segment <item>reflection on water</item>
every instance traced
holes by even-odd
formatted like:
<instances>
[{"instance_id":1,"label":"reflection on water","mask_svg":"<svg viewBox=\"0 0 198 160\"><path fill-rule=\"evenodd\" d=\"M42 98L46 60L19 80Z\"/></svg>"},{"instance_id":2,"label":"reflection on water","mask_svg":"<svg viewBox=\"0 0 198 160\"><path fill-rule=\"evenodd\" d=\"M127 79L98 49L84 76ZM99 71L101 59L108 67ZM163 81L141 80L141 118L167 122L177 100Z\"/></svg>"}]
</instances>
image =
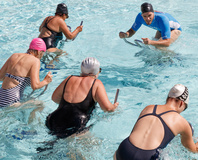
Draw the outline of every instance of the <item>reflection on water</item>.
<instances>
[{"instance_id":1,"label":"reflection on water","mask_svg":"<svg viewBox=\"0 0 198 160\"><path fill-rule=\"evenodd\" d=\"M157 50L153 48L149 49L143 49L126 44L123 40L119 39L118 34L121 30L125 31L130 28L135 17L139 11L139 7L143 1L134 1L126 0L121 2L115 0L103 1L105 0L91 1L92 0L73 1L69 0L67 3L70 14L70 18L65 22L75 29L83 19L83 30L74 41L64 44L63 48L68 54L59 58L58 61L54 61L57 70L46 68L45 64L41 63L40 79L42 80L49 71L52 71L53 79L44 94L35 99L43 103L28 102L19 106L19 108L2 108L0 111L0 120L1 124L0 129L0 159L64 159L109 160L111 159L120 142L128 136L140 112L146 105L153 104L163 104L170 88L177 83L181 83L185 85L189 88L190 95L189 108L182 115L195 126L198 125L196 106L198 102L197 95L198 59L197 52L197 32L196 23L197 11L190 8L196 8L197 3L191 3L179 0L165 2L157 0L152 1L153 5L161 11L166 11L175 16L181 24L183 30L179 39L165 51ZM54 136L48 134L48 130L45 126L45 122L46 116L57 108L57 104L51 101L51 96L56 87L69 75L79 75L80 71L80 64L83 59L89 56L95 57L101 62L102 72L98 77L104 84L110 101L113 102L115 97L116 89L119 88L120 92L118 98L119 106L116 112L110 114L104 113L98 105L88 125L95 124L89 134L82 137L71 137L67 139L61 139L57 140ZM2 10L0 10L1 15L0 22L0 43L1 51L0 66L2 66L9 56L14 53L26 52L30 42L33 38L37 37L39 33L38 29L43 19L47 16L54 15L55 9L58 2L50 0L46 1L38 1L10 0L1 2ZM198 159L196 154L192 154L182 147L179 137L178 135L162 153L162 157L167 160L175 160ZM155 31L143 27L129 40L136 39L140 39L145 36L149 38L155 35ZM31 98L37 97L44 89L43 87L41 90L35 91ZM44 148L47 147L50 149L40 152L36 151L38 147ZM198 129L195 127L195 137L197 137ZM27 95L33 91L29 88L27 91ZM186 7L181 9L178 4ZM48 63L52 60L48 58ZM57 141L53 144L48 142L52 142Z\"/></svg>"}]
</instances>

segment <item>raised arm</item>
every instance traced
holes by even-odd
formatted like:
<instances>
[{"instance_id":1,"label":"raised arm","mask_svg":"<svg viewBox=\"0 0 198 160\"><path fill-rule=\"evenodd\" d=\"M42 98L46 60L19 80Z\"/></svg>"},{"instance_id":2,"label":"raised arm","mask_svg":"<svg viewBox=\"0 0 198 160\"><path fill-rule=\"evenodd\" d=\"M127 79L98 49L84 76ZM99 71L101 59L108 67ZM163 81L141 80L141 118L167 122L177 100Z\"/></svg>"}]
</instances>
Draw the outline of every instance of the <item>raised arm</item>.
<instances>
[{"instance_id":1,"label":"raised arm","mask_svg":"<svg viewBox=\"0 0 198 160\"><path fill-rule=\"evenodd\" d=\"M131 28L126 32L120 32L119 35L120 38L128 38L133 36L136 32Z\"/></svg>"},{"instance_id":2,"label":"raised arm","mask_svg":"<svg viewBox=\"0 0 198 160\"><path fill-rule=\"evenodd\" d=\"M186 121L184 122L183 123L183 131L179 134L181 134L181 141L182 145L188 149L190 151L195 153L198 152L198 143L194 143L192 135L192 130L188 122Z\"/></svg>"},{"instance_id":3,"label":"raised arm","mask_svg":"<svg viewBox=\"0 0 198 160\"><path fill-rule=\"evenodd\" d=\"M163 39L165 40L160 39L159 41L151 40L148 38L142 38L142 39L145 45L146 44L156 46L162 46L166 47L170 46L171 42L171 39Z\"/></svg>"},{"instance_id":4,"label":"raised arm","mask_svg":"<svg viewBox=\"0 0 198 160\"><path fill-rule=\"evenodd\" d=\"M72 39L76 37L78 33L82 31L83 26L79 26L72 32L70 32L70 31L65 22L66 21L61 20L60 23L60 29L63 33L67 39Z\"/></svg>"},{"instance_id":5,"label":"raised arm","mask_svg":"<svg viewBox=\"0 0 198 160\"><path fill-rule=\"evenodd\" d=\"M109 112L111 112L115 110L119 104L118 102L117 102L113 104L109 101L106 91L103 84L100 80L97 79L96 82L97 80L97 88L95 94L95 98L96 100L99 104L102 110Z\"/></svg>"},{"instance_id":6,"label":"raised arm","mask_svg":"<svg viewBox=\"0 0 198 160\"><path fill-rule=\"evenodd\" d=\"M35 59L35 64L34 62L30 70L31 86L33 90L41 88L46 85L50 83L52 81L52 77L51 72L48 72L48 73L45 77L43 81L40 81L39 75L40 67L40 61L39 59Z\"/></svg>"}]
</instances>

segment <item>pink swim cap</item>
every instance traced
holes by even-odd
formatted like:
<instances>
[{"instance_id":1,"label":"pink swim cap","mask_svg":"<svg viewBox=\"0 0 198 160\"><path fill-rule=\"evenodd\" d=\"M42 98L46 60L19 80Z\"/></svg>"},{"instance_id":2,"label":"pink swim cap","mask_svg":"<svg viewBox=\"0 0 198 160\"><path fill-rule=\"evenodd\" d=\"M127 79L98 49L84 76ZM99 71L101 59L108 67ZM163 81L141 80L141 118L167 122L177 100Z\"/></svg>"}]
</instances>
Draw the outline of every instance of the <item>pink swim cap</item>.
<instances>
[{"instance_id":1,"label":"pink swim cap","mask_svg":"<svg viewBox=\"0 0 198 160\"><path fill-rule=\"evenodd\" d=\"M44 41L40 38L34 38L31 42L29 48L30 49L41 51L44 51L45 53L46 49L46 45Z\"/></svg>"}]
</instances>

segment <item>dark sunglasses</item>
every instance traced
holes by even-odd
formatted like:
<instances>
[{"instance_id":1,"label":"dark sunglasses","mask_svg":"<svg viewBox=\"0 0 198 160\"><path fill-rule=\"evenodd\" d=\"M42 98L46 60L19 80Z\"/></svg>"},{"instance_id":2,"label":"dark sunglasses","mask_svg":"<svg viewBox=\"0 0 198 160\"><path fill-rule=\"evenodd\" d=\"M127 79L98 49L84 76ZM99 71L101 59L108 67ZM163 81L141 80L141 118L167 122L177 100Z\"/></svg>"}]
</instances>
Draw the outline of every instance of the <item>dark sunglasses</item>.
<instances>
[{"instance_id":1,"label":"dark sunglasses","mask_svg":"<svg viewBox=\"0 0 198 160\"><path fill-rule=\"evenodd\" d=\"M182 111L185 111L188 107L188 106L185 102L185 109Z\"/></svg>"},{"instance_id":2,"label":"dark sunglasses","mask_svg":"<svg viewBox=\"0 0 198 160\"><path fill-rule=\"evenodd\" d=\"M69 15L67 14L65 14L66 18L69 18Z\"/></svg>"},{"instance_id":3,"label":"dark sunglasses","mask_svg":"<svg viewBox=\"0 0 198 160\"><path fill-rule=\"evenodd\" d=\"M101 73L102 69L100 67L99 69L99 73Z\"/></svg>"}]
</instances>

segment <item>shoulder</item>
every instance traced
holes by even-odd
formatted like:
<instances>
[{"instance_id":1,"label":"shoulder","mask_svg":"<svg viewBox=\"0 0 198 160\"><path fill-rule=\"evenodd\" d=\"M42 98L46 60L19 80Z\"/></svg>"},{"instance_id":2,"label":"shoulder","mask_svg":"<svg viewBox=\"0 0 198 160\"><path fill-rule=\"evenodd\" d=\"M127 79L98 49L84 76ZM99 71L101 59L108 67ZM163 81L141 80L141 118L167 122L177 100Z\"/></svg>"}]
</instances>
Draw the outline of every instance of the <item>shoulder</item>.
<instances>
[{"instance_id":1,"label":"shoulder","mask_svg":"<svg viewBox=\"0 0 198 160\"><path fill-rule=\"evenodd\" d=\"M161 12L155 12L155 14L154 15L157 20L166 21L168 21L169 20L167 16L166 17L165 13Z\"/></svg>"},{"instance_id":2,"label":"shoulder","mask_svg":"<svg viewBox=\"0 0 198 160\"><path fill-rule=\"evenodd\" d=\"M142 13L140 11L137 15L137 17L142 17Z\"/></svg>"},{"instance_id":3,"label":"shoulder","mask_svg":"<svg viewBox=\"0 0 198 160\"><path fill-rule=\"evenodd\" d=\"M24 55L24 53L15 53L11 55L9 59L13 61L17 61L18 58Z\"/></svg>"},{"instance_id":4,"label":"shoulder","mask_svg":"<svg viewBox=\"0 0 198 160\"><path fill-rule=\"evenodd\" d=\"M142 111L140 115L141 116L145 114L150 113L152 112L155 105L149 105L145 107Z\"/></svg>"},{"instance_id":5,"label":"shoulder","mask_svg":"<svg viewBox=\"0 0 198 160\"><path fill-rule=\"evenodd\" d=\"M12 57L17 57L21 55L22 54L24 53L15 53L10 56Z\"/></svg>"},{"instance_id":6,"label":"shoulder","mask_svg":"<svg viewBox=\"0 0 198 160\"><path fill-rule=\"evenodd\" d=\"M50 17L52 16L47 16L43 21L43 23L47 21L46 20Z\"/></svg>"},{"instance_id":7,"label":"shoulder","mask_svg":"<svg viewBox=\"0 0 198 160\"><path fill-rule=\"evenodd\" d=\"M95 82L95 84L99 86L103 85L102 81L98 79L96 79Z\"/></svg>"},{"instance_id":8,"label":"shoulder","mask_svg":"<svg viewBox=\"0 0 198 160\"><path fill-rule=\"evenodd\" d=\"M54 18L54 22L55 21L59 23L65 23L65 21L59 16L54 16L53 20Z\"/></svg>"},{"instance_id":9,"label":"shoulder","mask_svg":"<svg viewBox=\"0 0 198 160\"><path fill-rule=\"evenodd\" d=\"M142 14L141 12L137 14L136 19L136 20L140 20L143 19Z\"/></svg>"},{"instance_id":10,"label":"shoulder","mask_svg":"<svg viewBox=\"0 0 198 160\"><path fill-rule=\"evenodd\" d=\"M149 105L145 107L144 110L148 110L153 109L155 105Z\"/></svg>"},{"instance_id":11,"label":"shoulder","mask_svg":"<svg viewBox=\"0 0 198 160\"><path fill-rule=\"evenodd\" d=\"M189 130L191 131L192 130L190 125L188 121L183 117L180 115L178 117L178 124L177 124L179 127L179 133L177 134L181 134L186 131Z\"/></svg>"}]
</instances>

